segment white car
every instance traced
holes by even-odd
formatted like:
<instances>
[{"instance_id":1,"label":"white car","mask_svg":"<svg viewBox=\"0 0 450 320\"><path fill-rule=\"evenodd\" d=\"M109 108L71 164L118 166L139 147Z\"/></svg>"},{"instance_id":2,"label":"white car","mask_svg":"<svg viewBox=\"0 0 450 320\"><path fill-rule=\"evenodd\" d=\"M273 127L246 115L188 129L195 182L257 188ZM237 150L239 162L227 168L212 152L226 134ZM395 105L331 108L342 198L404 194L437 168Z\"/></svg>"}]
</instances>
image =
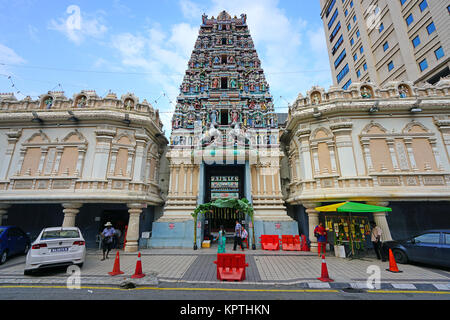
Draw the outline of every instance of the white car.
<instances>
[{"instance_id":1,"label":"white car","mask_svg":"<svg viewBox=\"0 0 450 320\"><path fill-rule=\"evenodd\" d=\"M81 267L85 261L86 251L85 241L80 231L77 227L55 227L43 229L37 238L32 244L31 248L28 252L26 259L26 264L24 274L27 275L31 274L35 270L45 268L55 267L75 264Z\"/></svg>"}]
</instances>

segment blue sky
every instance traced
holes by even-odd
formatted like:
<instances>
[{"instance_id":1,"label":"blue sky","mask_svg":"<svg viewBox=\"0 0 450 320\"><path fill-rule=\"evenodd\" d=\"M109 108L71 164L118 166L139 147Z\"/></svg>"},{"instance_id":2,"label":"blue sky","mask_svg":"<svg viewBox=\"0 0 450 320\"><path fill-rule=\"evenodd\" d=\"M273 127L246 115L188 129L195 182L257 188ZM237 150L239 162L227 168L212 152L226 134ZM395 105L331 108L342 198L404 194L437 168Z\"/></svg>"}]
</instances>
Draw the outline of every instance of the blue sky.
<instances>
[{"instance_id":1,"label":"blue sky","mask_svg":"<svg viewBox=\"0 0 450 320\"><path fill-rule=\"evenodd\" d=\"M105 96L110 89L119 96L131 92L160 109L166 132L170 132L171 113L192 50L197 37L202 15L217 16L220 11L227 10L232 16L247 13L250 30L269 83L278 113L287 111L287 105L294 102L299 93L305 94L314 84L328 89L332 82L318 0L157 0L135 1L113 0L103 1L0 0L0 92L14 92L19 99L30 96L34 99L50 90L63 90L68 98L83 90L95 90L99 96ZM81 18L77 21L77 9Z\"/></svg>"}]
</instances>

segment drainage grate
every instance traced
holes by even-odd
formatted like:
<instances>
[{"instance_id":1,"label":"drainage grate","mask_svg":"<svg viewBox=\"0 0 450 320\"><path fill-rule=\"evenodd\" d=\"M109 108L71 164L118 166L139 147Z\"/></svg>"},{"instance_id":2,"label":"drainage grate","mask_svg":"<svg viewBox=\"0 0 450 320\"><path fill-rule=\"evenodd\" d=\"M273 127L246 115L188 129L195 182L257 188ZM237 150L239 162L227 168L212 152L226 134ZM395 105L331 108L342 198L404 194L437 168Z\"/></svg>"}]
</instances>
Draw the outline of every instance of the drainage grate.
<instances>
[{"instance_id":1,"label":"drainage grate","mask_svg":"<svg viewBox=\"0 0 450 320\"><path fill-rule=\"evenodd\" d=\"M365 293L365 290L361 289L359 289L348 287L350 288L346 288L342 289L343 292L348 293Z\"/></svg>"}]
</instances>

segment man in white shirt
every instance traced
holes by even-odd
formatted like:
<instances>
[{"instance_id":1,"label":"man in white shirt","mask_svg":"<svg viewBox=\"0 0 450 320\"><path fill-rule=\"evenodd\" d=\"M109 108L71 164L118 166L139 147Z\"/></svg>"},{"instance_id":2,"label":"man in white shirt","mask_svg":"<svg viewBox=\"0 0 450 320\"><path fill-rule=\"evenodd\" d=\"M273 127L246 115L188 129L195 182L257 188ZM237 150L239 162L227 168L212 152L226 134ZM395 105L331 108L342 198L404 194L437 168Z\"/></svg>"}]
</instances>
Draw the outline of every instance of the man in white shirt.
<instances>
[{"instance_id":1,"label":"man in white shirt","mask_svg":"<svg viewBox=\"0 0 450 320\"><path fill-rule=\"evenodd\" d=\"M376 223L372 221L371 224L372 229L371 234L371 240L373 244L374 249L378 260L382 260L381 246L382 244L381 239L382 231L380 227L376 225Z\"/></svg>"}]
</instances>

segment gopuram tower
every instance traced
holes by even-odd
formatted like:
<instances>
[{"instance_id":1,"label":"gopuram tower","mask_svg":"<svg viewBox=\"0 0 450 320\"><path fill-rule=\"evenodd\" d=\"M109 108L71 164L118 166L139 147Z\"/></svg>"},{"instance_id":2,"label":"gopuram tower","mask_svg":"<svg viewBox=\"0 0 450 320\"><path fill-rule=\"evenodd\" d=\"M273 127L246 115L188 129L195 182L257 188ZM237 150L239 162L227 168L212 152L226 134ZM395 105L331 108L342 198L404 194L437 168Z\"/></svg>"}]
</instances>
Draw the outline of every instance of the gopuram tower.
<instances>
[{"instance_id":1,"label":"gopuram tower","mask_svg":"<svg viewBox=\"0 0 450 320\"><path fill-rule=\"evenodd\" d=\"M245 223L250 232L254 227L256 239L262 234L298 234L297 222L291 219L287 214L281 192L279 130L271 94L248 28L245 14L233 18L224 11L216 18L203 15L200 30L181 86L173 118L169 150L167 154L170 170L169 193L162 215L153 224L151 247L192 247L194 239L194 222L191 215L198 205L225 198L246 198L252 203L255 211L253 227L250 218L229 210L218 210L198 219L197 226L197 247L223 224L228 231L233 232L236 219Z\"/></svg>"}]
</instances>

